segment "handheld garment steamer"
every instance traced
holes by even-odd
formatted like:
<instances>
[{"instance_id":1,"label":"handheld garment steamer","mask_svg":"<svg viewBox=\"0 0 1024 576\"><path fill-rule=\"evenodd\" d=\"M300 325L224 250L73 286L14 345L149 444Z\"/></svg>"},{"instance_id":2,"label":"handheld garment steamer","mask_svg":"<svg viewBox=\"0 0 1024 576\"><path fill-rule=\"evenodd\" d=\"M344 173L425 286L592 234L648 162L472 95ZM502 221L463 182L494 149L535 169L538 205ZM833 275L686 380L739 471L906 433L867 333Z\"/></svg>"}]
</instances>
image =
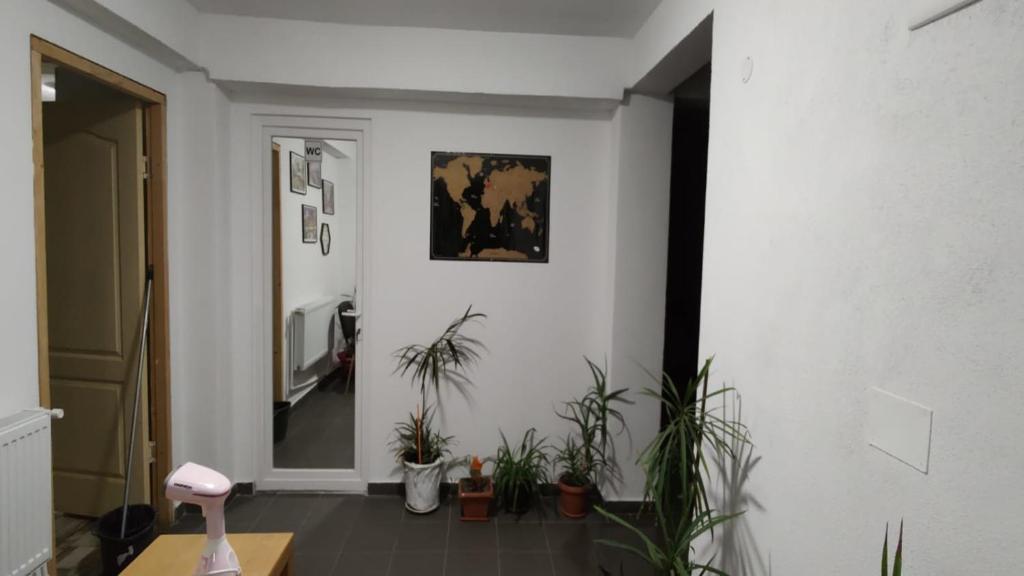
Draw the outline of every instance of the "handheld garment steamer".
<instances>
[{"instance_id":1,"label":"handheld garment steamer","mask_svg":"<svg viewBox=\"0 0 1024 576\"><path fill-rule=\"evenodd\" d=\"M207 542L192 576L240 576L242 572L237 556L227 540L225 533L224 504L231 490L231 483L224 475L214 470L189 462L171 472L165 480L165 492L168 499L194 504L201 506L206 519L207 533Z\"/></svg>"}]
</instances>

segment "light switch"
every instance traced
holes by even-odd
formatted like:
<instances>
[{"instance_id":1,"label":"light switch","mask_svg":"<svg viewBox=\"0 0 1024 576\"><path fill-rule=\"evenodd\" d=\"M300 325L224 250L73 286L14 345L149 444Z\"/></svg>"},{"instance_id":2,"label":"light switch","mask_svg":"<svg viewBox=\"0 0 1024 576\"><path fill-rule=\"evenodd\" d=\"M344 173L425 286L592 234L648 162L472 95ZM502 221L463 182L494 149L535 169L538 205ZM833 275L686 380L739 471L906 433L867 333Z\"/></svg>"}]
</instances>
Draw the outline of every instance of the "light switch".
<instances>
[{"instance_id":1,"label":"light switch","mask_svg":"<svg viewBox=\"0 0 1024 576\"><path fill-rule=\"evenodd\" d=\"M929 408L877 388L869 388L867 400L866 439L870 445L924 473L928 473L933 410Z\"/></svg>"}]
</instances>

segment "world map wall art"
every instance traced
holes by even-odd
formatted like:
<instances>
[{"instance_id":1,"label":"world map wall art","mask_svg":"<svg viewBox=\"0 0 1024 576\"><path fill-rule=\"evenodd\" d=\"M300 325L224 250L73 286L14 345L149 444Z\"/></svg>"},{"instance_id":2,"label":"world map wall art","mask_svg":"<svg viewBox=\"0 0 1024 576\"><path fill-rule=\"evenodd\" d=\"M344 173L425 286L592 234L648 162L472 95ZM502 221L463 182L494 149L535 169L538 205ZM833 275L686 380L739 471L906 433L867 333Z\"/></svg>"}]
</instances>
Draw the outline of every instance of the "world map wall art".
<instances>
[{"instance_id":1,"label":"world map wall art","mask_svg":"<svg viewBox=\"0 0 1024 576\"><path fill-rule=\"evenodd\" d=\"M465 260L535 262L544 263L548 261L548 238L551 162L550 156L537 156L447 152L434 152L431 156L431 260Z\"/></svg>"}]
</instances>

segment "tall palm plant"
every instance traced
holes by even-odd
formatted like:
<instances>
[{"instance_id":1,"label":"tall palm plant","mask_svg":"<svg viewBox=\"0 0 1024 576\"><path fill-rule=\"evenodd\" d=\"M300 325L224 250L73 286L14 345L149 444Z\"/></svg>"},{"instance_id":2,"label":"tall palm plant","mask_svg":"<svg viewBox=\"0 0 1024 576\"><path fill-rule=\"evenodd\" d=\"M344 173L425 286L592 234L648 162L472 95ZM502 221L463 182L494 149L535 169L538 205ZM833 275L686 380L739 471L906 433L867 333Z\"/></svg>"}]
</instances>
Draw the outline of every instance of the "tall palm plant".
<instances>
[{"instance_id":1,"label":"tall palm plant","mask_svg":"<svg viewBox=\"0 0 1024 576\"><path fill-rule=\"evenodd\" d=\"M480 359L484 345L478 340L461 333L462 329L468 324L481 321L487 317L484 313L472 313L472 306L469 306L463 314L452 321L436 339L426 345L416 344L401 347L394 353L397 363L395 371L404 377L409 376L414 386L418 386L421 400L413 419L414 430L416 437L416 463L424 464L423 438L432 434L430 430L424 431L424 427L426 414L430 412L428 401L428 393L431 389L438 400L441 382L447 382L462 390L471 383L464 371Z\"/></svg>"},{"instance_id":2,"label":"tall palm plant","mask_svg":"<svg viewBox=\"0 0 1024 576\"><path fill-rule=\"evenodd\" d=\"M710 358L695 378L681 389L665 374L661 391L646 389L643 393L658 400L667 416L667 423L641 454L638 461L646 476L644 500L656 513L659 532L654 540L624 519L598 507L600 513L640 537L641 546L606 540L600 542L637 554L664 574L676 576L698 573L725 574L707 562L697 562L692 559L693 542L707 532L713 536L715 527L734 518L739 514L720 514L710 507L705 480L709 474L708 460L712 456L734 459L736 447L749 442L749 435L741 423L727 419L719 413L715 400L733 390L726 388L708 392L708 384L711 362Z\"/></svg>"}]
</instances>

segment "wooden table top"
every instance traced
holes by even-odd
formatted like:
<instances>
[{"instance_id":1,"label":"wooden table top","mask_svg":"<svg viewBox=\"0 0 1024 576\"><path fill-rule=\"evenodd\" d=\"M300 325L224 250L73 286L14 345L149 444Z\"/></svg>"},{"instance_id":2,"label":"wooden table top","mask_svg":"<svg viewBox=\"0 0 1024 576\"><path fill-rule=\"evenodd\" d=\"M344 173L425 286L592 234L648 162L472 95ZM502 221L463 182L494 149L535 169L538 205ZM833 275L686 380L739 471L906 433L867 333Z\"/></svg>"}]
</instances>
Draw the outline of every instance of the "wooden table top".
<instances>
[{"instance_id":1,"label":"wooden table top","mask_svg":"<svg viewBox=\"0 0 1024 576\"><path fill-rule=\"evenodd\" d=\"M122 572L122 576L191 576L206 542L206 534L194 535L161 535L135 560ZM227 534L228 540L239 558L244 576L278 576L285 573L291 560L293 533L253 533L251 534Z\"/></svg>"}]
</instances>

